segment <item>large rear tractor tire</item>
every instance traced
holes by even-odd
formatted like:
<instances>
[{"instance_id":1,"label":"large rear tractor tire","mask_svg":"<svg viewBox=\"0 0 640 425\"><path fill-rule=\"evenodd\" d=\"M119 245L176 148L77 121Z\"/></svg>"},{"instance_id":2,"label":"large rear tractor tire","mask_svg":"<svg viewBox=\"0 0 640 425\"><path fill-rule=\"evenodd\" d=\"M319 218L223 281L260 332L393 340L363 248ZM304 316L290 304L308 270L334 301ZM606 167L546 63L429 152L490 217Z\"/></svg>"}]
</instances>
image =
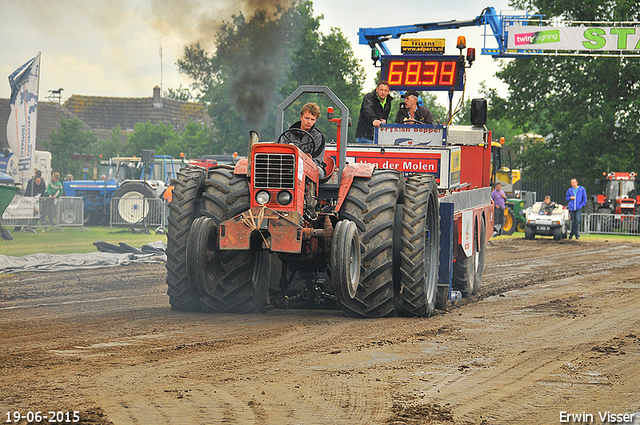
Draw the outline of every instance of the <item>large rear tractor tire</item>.
<instances>
[{"instance_id":1,"label":"large rear tractor tire","mask_svg":"<svg viewBox=\"0 0 640 425\"><path fill-rule=\"evenodd\" d=\"M200 309L199 297L192 288L187 275L186 262L186 248L188 236L193 221L199 214L200 198L204 189L205 171L197 168L188 168L178 172L172 183L174 187L172 194L172 200L169 206L168 230L167 235L167 259L166 263L167 273L166 282L168 286L167 292L172 310L187 311Z\"/></svg>"},{"instance_id":2,"label":"large rear tractor tire","mask_svg":"<svg viewBox=\"0 0 640 425\"><path fill-rule=\"evenodd\" d=\"M341 219L348 219L355 223L360 234L362 260L361 264L360 279L354 298L341 301L343 313L347 316L361 318L376 318L397 315L394 299L393 264L393 240L395 211L401 190L402 176L396 171L385 169L376 169L370 178L355 178L339 213Z\"/></svg>"},{"instance_id":3,"label":"large rear tractor tire","mask_svg":"<svg viewBox=\"0 0 640 425\"><path fill-rule=\"evenodd\" d=\"M436 303L440 242L440 224L437 186L433 177L425 175L414 175L407 179L405 187L405 201L403 212L401 235L400 268L400 277L401 285L400 294L402 301L402 314L406 316L431 316L434 312Z\"/></svg>"},{"instance_id":4,"label":"large rear tractor tire","mask_svg":"<svg viewBox=\"0 0 640 425\"><path fill-rule=\"evenodd\" d=\"M210 254L204 267L210 272L206 273L194 273L196 280L195 285L199 294L203 310L210 312L237 313L247 313L263 310L266 303L270 269L270 253L260 249L260 240L248 250L230 251L209 250ZM221 222L248 210L250 206L248 182L246 176L233 174L233 170L225 167L210 169L203 195L204 205L200 215L209 219L207 226L202 226L208 232L212 232ZM207 250L207 244L211 245L211 239L208 235L194 235L192 239L200 242L200 246L192 251ZM217 238L213 244L217 247Z\"/></svg>"},{"instance_id":5,"label":"large rear tractor tire","mask_svg":"<svg viewBox=\"0 0 640 425\"><path fill-rule=\"evenodd\" d=\"M159 197L149 185L143 182L124 182L112 195L113 207L111 213L117 214L118 220L112 220L112 222L133 224L141 222L144 218L149 224L156 225L161 224L161 211L162 207L160 202L149 201L159 199Z\"/></svg>"},{"instance_id":6,"label":"large rear tractor tire","mask_svg":"<svg viewBox=\"0 0 640 425\"><path fill-rule=\"evenodd\" d=\"M475 271L473 287L473 294L479 293L482 285L485 265L486 247L486 223L484 217L480 223L480 238L474 240L475 253L474 255Z\"/></svg>"},{"instance_id":7,"label":"large rear tractor tire","mask_svg":"<svg viewBox=\"0 0 640 425\"><path fill-rule=\"evenodd\" d=\"M515 231L516 227L516 223L512 207L506 206L504 210L504 220L502 230L502 235L512 235Z\"/></svg>"}]
</instances>

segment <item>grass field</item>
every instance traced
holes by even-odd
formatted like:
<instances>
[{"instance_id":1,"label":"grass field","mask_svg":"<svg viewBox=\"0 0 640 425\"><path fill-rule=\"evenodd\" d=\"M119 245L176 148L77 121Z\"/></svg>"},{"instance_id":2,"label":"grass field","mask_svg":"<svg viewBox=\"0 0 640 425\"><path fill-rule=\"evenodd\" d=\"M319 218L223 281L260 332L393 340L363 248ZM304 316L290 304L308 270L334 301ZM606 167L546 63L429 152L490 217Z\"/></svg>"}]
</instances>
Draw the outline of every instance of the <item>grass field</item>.
<instances>
[{"instance_id":1,"label":"grass field","mask_svg":"<svg viewBox=\"0 0 640 425\"><path fill-rule=\"evenodd\" d=\"M37 233L19 232L10 230L14 238L11 242L0 239L0 254L16 257L37 253L63 254L97 252L93 242L97 241L103 241L116 244L123 242L138 247L147 243L157 241L166 242L166 234L155 234L152 230L151 234L134 234L126 229L103 227L90 227L88 231L81 231L68 228L61 232L52 232L50 228L43 231L39 228Z\"/></svg>"}]
</instances>

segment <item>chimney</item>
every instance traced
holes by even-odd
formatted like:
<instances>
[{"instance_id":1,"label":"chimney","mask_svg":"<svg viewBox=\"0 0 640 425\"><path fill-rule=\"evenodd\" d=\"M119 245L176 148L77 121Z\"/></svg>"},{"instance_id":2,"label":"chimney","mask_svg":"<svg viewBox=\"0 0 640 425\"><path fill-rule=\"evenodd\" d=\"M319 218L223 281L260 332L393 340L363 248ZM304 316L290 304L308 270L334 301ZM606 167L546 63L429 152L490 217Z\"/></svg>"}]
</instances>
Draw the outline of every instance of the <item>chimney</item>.
<instances>
[{"instance_id":1,"label":"chimney","mask_svg":"<svg viewBox=\"0 0 640 425\"><path fill-rule=\"evenodd\" d=\"M153 89L153 106L156 108L162 108L162 103L161 90L159 86L155 86Z\"/></svg>"}]
</instances>

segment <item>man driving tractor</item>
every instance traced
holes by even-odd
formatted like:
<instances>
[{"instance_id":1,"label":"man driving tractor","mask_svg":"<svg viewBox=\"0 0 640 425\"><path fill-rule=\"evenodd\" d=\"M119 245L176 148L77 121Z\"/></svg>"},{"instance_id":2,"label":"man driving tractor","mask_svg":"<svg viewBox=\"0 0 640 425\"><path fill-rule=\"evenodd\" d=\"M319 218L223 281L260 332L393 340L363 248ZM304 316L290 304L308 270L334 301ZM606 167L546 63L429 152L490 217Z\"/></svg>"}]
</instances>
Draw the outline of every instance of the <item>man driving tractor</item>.
<instances>
[{"instance_id":1,"label":"man driving tractor","mask_svg":"<svg viewBox=\"0 0 640 425\"><path fill-rule=\"evenodd\" d=\"M291 125L290 129L300 129L301 131L293 133L288 139L300 143L300 149L304 152L310 154L319 169L319 177L322 178L325 176L325 165L323 161L325 150L325 139L323 134L315 126L316 122L320 115L320 109L316 103L307 103L302 108L300 112L300 120Z\"/></svg>"}]
</instances>

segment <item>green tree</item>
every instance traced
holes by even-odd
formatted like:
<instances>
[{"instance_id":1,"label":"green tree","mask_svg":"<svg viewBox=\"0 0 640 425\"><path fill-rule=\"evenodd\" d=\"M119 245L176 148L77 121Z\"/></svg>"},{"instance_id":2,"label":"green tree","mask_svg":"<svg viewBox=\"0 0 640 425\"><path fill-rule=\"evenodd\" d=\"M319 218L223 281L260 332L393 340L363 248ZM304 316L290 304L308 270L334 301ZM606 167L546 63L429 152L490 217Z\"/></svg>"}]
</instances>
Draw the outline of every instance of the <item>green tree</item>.
<instances>
[{"instance_id":1,"label":"green tree","mask_svg":"<svg viewBox=\"0 0 640 425\"><path fill-rule=\"evenodd\" d=\"M194 96L188 88L182 86L182 82L177 89L168 88L164 95L165 98L182 101L188 102L194 100Z\"/></svg>"},{"instance_id":2,"label":"green tree","mask_svg":"<svg viewBox=\"0 0 640 425\"><path fill-rule=\"evenodd\" d=\"M215 139L212 128L201 123L191 122L186 125L184 131L180 134L183 150L177 153L166 146L165 152L170 155L177 157L180 152L184 152L188 158L195 158L200 157L203 155L212 154L212 146L214 145ZM232 152L223 152L227 154Z\"/></svg>"},{"instance_id":3,"label":"green tree","mask_svg":"<svg viewBox=\"0 0 640 425\"><path fill-rule=\"evenodd\" d=\"M155 154L165 154L162 149L166 146L170 146L173 149L177 149L179 153L182 148L179 135L176 132L171 124L161 122L155 125L148 121L143 123L137 123L134 128L134 132L130 134L125 145L123 154L126 156L140 156L143 149L151 149L155 151Z\"/></svg>"},{"instance_id":4,"label":"green tree","mask_svg":"<svg viewBox=\"0 0 640 425\"><path fill-rule=\"evenodd\" d=\"M121 127L118 125L112 129L111 134L109 138L105 140L99 140L96 145L95 154L94 156L98 158L107 159L118 156L123 152L123 147L121 143L121 136L122 132Z\"/></svg>"},{"instance_id":5,"label":"green tree","mask_svg":"<svg viewBox=\"0 0 640 425\"><path fill-rule=\"evenodd\" d=\"M67 119L61 118L59 131L53 130L50 135L50 141L43 144L46 149L52 153L52 170L58 172L63 176L67 174L81 175L83 164L82 155L91 155L98 139L96 134L89 130L86 130L84 124L77 117Z\"/></svg>"},{"instance_id":6,"label":"green tree","mask_svg":"<svg viewBox=\"0 0 640 425\"><path fill-rule=\"evenodd\" d=\"M179 70L193 78L195 82L192 88L208 107L210 116L214 118L215 140L212 146L212 152L216 153L237 151L241 154L246 154L249 130L257 130L265 140L271 140L275 127L275 107L300 84L327 85L349 107L352 114L359 106L364 71L358 61L354 59L351 47L339 29L333 28L329 34L322 34L319 29L322 16L313 16L312 1L295 1L291 7L283 9L271 16L261 11L248 18L241 14L234 16L230 22L224 22L216 35L216 51L210 54L197 44L185 47L183 58L178 61ZM289 124L296 120L301 104L307 101L317 101L323 110L328 104L327 100L310 96L302 99L290 108L285 118ZM335 131L326 120L320 120L318 125L330 141Z\"/></svg>"},{"instance_id":7,"label":"green tree","mask_svg":"<svg viewBox=\"0 0 640 425\"><path fill-rule=\"evenodd\" d=\"M527 150L520 158L533 175L557 177L573 176L590 183L604 171L633 171L640 161L640 64L637 58L607 57L573 57L533 56L514 60L503 65L497 76L509 85L509 97L504 99L505 113L528 130L548 136L544 144ZM531 11L535 8L548 19L561 16L565 19L585 21L637 21L640 17L640 9L636 0L576 2L567 1L534 0L530 1L514 1L513 6Z\"/></svg>"}]
</instances>

